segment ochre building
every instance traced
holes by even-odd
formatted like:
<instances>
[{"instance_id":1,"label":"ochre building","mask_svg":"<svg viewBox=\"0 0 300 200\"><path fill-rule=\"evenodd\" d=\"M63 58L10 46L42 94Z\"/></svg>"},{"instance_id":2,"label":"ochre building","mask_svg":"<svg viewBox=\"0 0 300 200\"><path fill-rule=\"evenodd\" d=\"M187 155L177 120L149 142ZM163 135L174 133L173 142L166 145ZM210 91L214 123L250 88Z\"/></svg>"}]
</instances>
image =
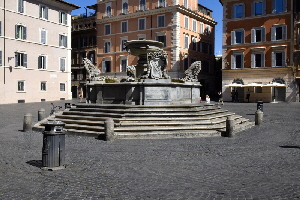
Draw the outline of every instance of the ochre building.
<instances>
[{"instance_id":1,"label":"ochre building","mask_svg":"<svg viewBox=\"0 0 300 200\"><path fill-rule=\"evenodd\" d=\"M247 94L250 94L249 102L255 102L260 99L266 102L277 102L283 101L292 102L299 101L299 69L296 65L296 53L299 48L299 29L297 25L299 22L300 1L288 0L219 0L223 7L223 57L222 59L223 69L222 73L223 97L225 101L238 101L243 102L248 101Z\"/></svg>"}]
</instances>

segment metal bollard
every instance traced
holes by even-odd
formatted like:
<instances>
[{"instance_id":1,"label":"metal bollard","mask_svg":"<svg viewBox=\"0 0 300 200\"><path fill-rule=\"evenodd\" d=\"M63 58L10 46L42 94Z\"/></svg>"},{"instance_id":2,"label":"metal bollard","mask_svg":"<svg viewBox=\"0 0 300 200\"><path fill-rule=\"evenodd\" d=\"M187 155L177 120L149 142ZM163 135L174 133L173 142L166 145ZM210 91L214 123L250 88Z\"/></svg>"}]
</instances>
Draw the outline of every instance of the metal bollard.
<instances>
[{"instance_id":1,"label":"metal bollard","mask_svg":"<svg viewBox=\"0 0 300 200\"><path fill-rule=\"evenodd\" d=\"M233 132L234 126L234 120L233 116L228 116L226 122L226 137L232 137L234 136Z\"/></svg>"},{"instance_id":2,"label":"metal bollard","mask_svg":"<svg viewBox=\"0 0 300 200\"><path fill-rule=\"evenodd\" d=\"M263 116L263 112L261 110L257 110L255 114L255 125L261 125L262 124Z\"/></svg>"},{"instance_id":3,"label":"metal bollard","mask_svg":"<svg viewBox=\"0 0 300 200\"><path fill-rule=\"evenodd\" d=\"M47 170L51 170L49 171L64 169L65 167L65 134L63 130L65 123L64 123L60 121L48 121L48 122L41 124L46 127L45 128L43 132L43 138L42 159L42 169Z\"/></svg>"},{"instance_id":4,"label":"metal bollard","mask_svg":"<svg viewBox=\"0 0 300 200\"><path fill-rule=\"evenodd\" d=\"M32 114L30 113L26 113L24 116L23 127L23 131L26 132L32 131Z\"/></svg>"},{"instance_id":5,"label":"metal bollard","mask_svg":"<svg viewBox=\"0 0 300 200\"><path fill-rule=\"evenodd\" d=\"M44 119L45 117L45 110L46 109L42 108L38 111L38 121L40 121Z\"/></svg>"},{"instance_id":6,"label":"metal bollard","mask_svg":"<svg viewBox=\"0 0 300 200\"><path fill-rule=\"evenodd\" d=\"M114 122L112 118L107 118L104 123L105 139L107 141L112 141L116 139L114 132Z\"/></svg>"}]
</instances>

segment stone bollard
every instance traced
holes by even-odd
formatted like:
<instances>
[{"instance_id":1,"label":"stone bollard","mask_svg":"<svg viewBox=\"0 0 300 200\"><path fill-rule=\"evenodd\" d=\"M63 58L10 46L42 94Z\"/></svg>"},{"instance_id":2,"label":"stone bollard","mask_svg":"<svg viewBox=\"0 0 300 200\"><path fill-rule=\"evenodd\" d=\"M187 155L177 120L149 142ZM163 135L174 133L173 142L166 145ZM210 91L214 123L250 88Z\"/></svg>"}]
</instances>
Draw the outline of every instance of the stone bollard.
<instances>
[{"instance_id":1,"label":"stone bollard","mask_svg":"<svg viewBox=\"0 0 300 200\"><path fill-rule=\"evenodd\" d=\"M38 111L38 121L40 121L44 119L45 117L45 110L46 109L42 108Z\"/></svg>"},{"instance_id":2,"label":"stone bollard","mask_svg":"<svg viewBox=\"0 0 300 200\"><path fill-rule=\"evenodd\" d=\"M261 110L257 110L255 114L255 125L261 125L262 124L263 116L263 112Z\"/></svg>"},{"instance_id":3,"label":"stone bollard","mask_svg":"<svg viewBox=\"0 0 300 200\"><path fill-rule=\"evenodd\" d=\"M107 141L112 141L116 139L114 132L114 122L112 118L107 118L104 123L105 139Z\"/></svg>"},{"instance_id":4,"label":"stone bollard","mask_svg":"<svg viewBox=\"0 0 300 200\"><path fill-rule=\"evenodd\" d=\"M232 137L234 136L233 132L234 126L234 120L233 116L228 116L226 122L226 137Z\"/></svg>"},{"instance_id":5,"label":"stone bollard","mask_svg":"<svg viewBox=\"0 0 300 200\"><path fill-rule=\"evenodd\" d=\"M32 130L32 115L31 113L27 113L24 115L23 130L25 132L33 131Z\"/></svg>"}]
</instances>

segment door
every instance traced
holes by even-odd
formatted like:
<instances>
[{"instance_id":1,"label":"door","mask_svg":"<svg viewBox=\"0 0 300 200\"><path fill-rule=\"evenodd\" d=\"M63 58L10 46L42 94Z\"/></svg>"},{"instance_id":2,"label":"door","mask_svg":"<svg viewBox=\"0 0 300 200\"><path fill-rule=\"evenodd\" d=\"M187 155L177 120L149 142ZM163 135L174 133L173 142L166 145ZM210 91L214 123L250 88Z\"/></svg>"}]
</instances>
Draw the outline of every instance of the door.
<instances>
[{"instance_id":1,"label":"door","mask_svg":"<svg viewBox=\"0 0 300 200\"><path fill-rule=\"evenodd\" d=\"M275 91L276 101L285 101L286 99L286 88L284 87L275 87Z\"/></svg>"}]
</instances>

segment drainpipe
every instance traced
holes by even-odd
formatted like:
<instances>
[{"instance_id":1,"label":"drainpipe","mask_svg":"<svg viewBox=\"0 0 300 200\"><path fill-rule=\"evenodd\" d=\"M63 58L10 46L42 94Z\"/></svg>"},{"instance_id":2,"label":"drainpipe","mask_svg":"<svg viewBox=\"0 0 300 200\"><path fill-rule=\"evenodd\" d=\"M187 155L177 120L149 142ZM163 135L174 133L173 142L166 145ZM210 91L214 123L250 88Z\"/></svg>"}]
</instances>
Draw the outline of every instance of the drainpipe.
<instances>
[{"instance_id":1,"label":"drainpipe","mask_svg":"<svg viewBox=\"0 0 300 200\"><path fill-rule=\"evenodd\" d=\"M3 22L4 30L4 40L3 45L4 43L3 48L4 46L3 60L2 58L3 62L4 76L4 84L6 84L6 76L5 72L6 60L6 32L5 34L6 28L6 4L5 6L6 0L4 0L4 24Z\"/></svg>"},{"instance_id":2,"label":"drainpipe","mask_svg":"<svg viewBox=\"0 0 300 200\"><path fill-rule=\"evenodd\" d=\"M295 13L294 10L294 0L292 0L291 3L291 22L292 26L291 27L291 45L290 49L291 53L290 58L290 65L294 66L294 58L293 60L294 56L294 39L295 33L294 35L295 27L295 20L294 16L295 18L294 13ZM294 72L294 67L293 70Z\"/></svg>"}]
</instances>

